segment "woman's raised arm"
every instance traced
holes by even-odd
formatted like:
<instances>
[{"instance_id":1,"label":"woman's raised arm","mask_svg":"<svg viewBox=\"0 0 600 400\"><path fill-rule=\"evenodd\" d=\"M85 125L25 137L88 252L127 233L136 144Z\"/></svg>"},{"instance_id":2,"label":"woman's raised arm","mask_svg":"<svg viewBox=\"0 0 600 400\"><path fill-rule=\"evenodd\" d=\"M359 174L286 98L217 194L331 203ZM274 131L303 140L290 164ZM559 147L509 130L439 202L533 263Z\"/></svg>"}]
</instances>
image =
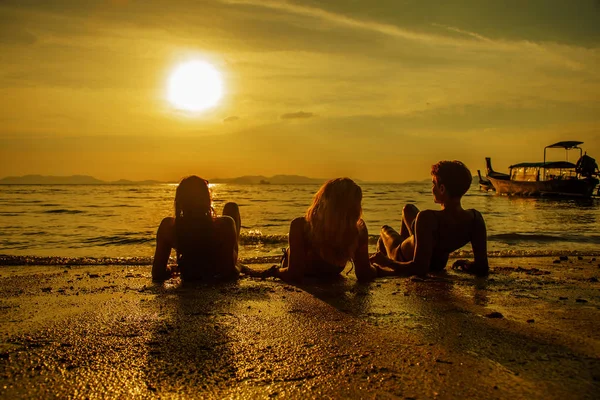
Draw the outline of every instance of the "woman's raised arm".
<instances>
[{"instance_id":1,"label":"woman's raised arm","mask_svg":"<svg viewBox=\"0 0 600 400\"><path fill-rule=\"evenodd\" d=\"M165 217L162 221L158 229L156 237L156 247L153 260L152 273L152 279L155 281L162 281L170 278L170 272L167 267L171 251L173 247L174 227L174 217Z\"/></svg>"}]
</instances>

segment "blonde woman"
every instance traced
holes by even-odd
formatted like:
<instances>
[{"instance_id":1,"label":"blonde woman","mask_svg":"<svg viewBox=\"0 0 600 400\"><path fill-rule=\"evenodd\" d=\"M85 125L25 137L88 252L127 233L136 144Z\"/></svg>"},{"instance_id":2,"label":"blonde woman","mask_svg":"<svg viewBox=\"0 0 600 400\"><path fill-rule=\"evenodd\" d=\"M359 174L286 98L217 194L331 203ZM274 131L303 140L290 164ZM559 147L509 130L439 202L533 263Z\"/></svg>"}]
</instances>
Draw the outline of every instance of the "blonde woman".
<instances>
[{"instance_id":1,"label":"blonde woman","mask_svg":"<svg viewBox=\"0 0 600 400\"><path fill-rule=\"evenodd\" d=\"M338 275L343 271L349 261L353 262L358 280L368 280L377 276L376 268L370 264L368 252L368 233L367 228L362 218L362 190L355 182L348 178L338 178L326 182L315 195L312 203L304 216L294 219L291 223L289 233L289 246L284 256L281 268L273 271L274 275L284 280L297 281L307 276L316 277L330 277Z\"/></svg>"}]
</instances>

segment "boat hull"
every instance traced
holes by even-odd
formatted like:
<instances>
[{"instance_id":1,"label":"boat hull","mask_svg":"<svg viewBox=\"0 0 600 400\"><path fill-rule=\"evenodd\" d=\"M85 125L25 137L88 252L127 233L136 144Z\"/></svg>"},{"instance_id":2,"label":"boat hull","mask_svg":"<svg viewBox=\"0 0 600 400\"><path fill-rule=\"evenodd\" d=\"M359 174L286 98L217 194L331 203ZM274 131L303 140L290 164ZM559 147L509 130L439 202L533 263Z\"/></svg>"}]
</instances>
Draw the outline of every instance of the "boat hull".
<instances>
[{"instance_id":1,"label":"boat hull","mask_svg":"<svg viewBox=\"0 0 600 400\"><path fill-rule=\"evenodd\" d=\"M481 190L486 191L491 191L495 190L492 184L489 180L482 177L480 170L477 170L479 180L478 181Z\"/></svg>"},{"instance_id":2,"label":"boat hull","mask_svg":"<svg viewBox=\"0 0 600 400\"><path fill-rule=\"evenodd\" d=\"M595 187L598 183L598 179L573 179L559 180L537 181L518 181L506 179L498 179L488 175L488 180L492 183L497 193L501 194L521 196L550 196L573 197L591 197Z\"/></svg>"}]
</instances>

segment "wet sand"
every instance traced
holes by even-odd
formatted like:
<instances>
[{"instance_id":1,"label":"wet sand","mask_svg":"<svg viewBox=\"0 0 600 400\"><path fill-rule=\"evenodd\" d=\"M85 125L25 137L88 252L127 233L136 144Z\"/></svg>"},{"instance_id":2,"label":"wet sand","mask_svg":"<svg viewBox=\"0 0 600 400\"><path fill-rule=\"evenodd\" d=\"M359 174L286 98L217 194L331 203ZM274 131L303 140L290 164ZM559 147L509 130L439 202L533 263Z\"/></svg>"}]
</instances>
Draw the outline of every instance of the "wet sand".
<instances>
[{"instance_id":1,"label":"wet sand","mask_svg":"<svg viewBox=\"0 0 600 400\"><path fill-rule=\"evenodd\" d=\"M0 398L155 398L411 398L422 399L467 398L532 399L597 398L600 388L600 260L570 258L559 263L553 258L492 258L492 274L484 279L453 272L427 278L387 278L360 285L352 273L333 283L308 282L296 287L273 279L242 278L238 282L214 286L181 283L177 278L160 285L150 282L150 266L0 266Z\"/></svg>"}]
</instances>

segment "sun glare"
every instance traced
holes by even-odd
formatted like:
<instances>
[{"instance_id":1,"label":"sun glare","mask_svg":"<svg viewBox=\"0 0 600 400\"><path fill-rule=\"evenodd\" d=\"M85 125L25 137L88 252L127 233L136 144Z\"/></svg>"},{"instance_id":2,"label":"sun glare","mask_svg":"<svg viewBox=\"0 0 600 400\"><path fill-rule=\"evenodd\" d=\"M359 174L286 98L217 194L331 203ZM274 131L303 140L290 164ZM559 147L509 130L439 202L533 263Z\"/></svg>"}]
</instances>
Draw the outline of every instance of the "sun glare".
<instances>
[{"instance_id":1,"label":"sun glare","mask_svg":"<svg viewBox=\"0 0 600 400\"><path fill-rule=\"evenodd\" d=\"M213 66L208 63L201 61L192 61L180 65L174 70L170 76L168 84L168 100L175 108L191 111L201 111L212 107L217 104L222 95L222 83L220 74Z\"/></svg>"}]
</instances>

